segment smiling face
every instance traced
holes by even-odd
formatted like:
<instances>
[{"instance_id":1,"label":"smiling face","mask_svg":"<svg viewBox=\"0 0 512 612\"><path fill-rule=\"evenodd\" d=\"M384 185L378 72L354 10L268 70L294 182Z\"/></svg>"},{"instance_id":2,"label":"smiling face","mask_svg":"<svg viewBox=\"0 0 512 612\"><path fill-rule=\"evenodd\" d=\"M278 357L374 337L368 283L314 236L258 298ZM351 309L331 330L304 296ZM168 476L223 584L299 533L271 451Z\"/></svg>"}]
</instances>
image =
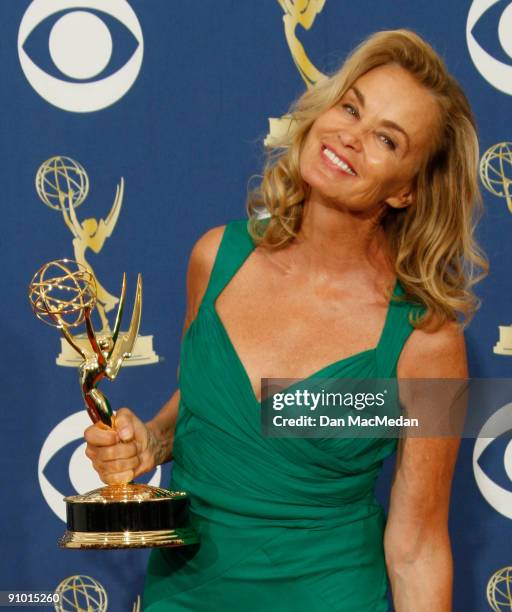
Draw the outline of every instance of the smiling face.
<instances>
[{"instance_id":1,"label":"smiling face","mask_svg":"<svg viewBox=\"0 0 512 612\"><path fill-rule=\"evenodd\" d=\"M429 91L420 84L404 69L397 65L387 64L373 69L359 77L339 102L316 119L306 137L300 157L300 170L303 180L311 186L310 198L340 205L355 212L369 211L386 204L398 208L406 206L414 200L413 184L420 167L429 152L439 124L439 111L437 103Z\"/></svg>"}]
</instances>

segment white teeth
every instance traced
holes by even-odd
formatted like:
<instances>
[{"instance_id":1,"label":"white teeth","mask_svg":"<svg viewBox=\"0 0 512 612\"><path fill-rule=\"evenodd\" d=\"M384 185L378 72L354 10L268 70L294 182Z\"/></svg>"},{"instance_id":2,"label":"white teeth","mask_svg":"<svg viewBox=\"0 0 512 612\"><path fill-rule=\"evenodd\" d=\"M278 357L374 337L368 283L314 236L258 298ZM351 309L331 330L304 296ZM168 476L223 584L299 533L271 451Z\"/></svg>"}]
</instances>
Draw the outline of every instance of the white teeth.
<instances>
[{"instance_id":1,"label":"white teeth","mask_svg":"<svg viewBox=\"0 0 512 612\"><path fill-rule=\"evenodd\" d=\"M346 172L354 176L355 176L355 173L346 163L339 159L335 153L326 147L323 150L323 152L326 156L330 160L335 164L341 169Z\"/></svg>"}]
</instances>

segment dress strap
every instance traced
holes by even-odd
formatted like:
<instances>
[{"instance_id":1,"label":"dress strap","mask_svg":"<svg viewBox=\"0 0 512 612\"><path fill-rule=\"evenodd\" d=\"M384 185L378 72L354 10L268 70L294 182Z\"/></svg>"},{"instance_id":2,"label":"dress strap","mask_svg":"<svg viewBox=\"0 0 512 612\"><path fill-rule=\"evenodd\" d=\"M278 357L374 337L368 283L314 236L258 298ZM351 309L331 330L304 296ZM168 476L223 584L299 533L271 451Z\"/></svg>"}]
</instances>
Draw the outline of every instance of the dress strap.
<instances>
[{"instance_id":1,"label":"dress strap","mask_svg":"<svg viewBox=\"0 0 512 612\"><path fill-rule=\"evenodd\" d=\"M406 302L399 302L392 299L390 303L388 314L384 328L376 350L377 368L377 375L381 378L395 377L397 364L404 345L414 328L409 321L409 314L415 318L421 315L426 307ZM403 295L405 291L398 280L393 295Z\"/></svg>"},{"instance_id":2,"label":"dress strap","mask_svg":"<svg viewBox=\"0 0 512 612\"><path fill-rule=\"evenodd\" d=\"M247 228L248 219L230 221L226 226L219 246L212 270L206 292L203 299L203 303L213 303L255 247Z\"/></svg>"}]
</instances>

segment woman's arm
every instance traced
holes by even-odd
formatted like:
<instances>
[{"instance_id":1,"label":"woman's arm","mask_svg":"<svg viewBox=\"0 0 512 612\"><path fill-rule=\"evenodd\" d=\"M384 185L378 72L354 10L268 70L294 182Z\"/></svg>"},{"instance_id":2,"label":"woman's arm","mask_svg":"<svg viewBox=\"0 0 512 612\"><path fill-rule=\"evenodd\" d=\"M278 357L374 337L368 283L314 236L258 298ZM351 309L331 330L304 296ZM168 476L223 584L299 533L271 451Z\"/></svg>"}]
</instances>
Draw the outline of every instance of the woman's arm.
<instances>
[{"instance_id":1,"label":"woman's arm","mask_svg":"<svg viewBox=\"0 0 512 612\"><path fill-rule=\"evenodd\" d=\"M451 437L439 438L408 437L399 440L397 459L391 493L389 514L384 537L385 556L396 612L450 612L452 608L453 563L448 528L448 519L451 485L460 439ZM416 330L412 333L403 350L398 366L397 378L468 378L464 335L456 323L448 323L435 332Z\"/></svg>"},{"instance_id":2,"label":"woman's arm","mask_svg":"<svg viewBox=\"0 0 512 612\"><path fill-rule=\"evenodd\" d=\"M180 399L180 394L177 390L153 419L144 424L129 408L121 408L116 413L116 430L107 428L101 424L90 425L83 433L87 443L85 454L90 458L95 469L105 484L127 483L138 476L153 470L157 465L171 460ZM183 334L194 319L206 288L223 232L222 228L214 228L201 237L194 247L190 259L187 277L187 309Z\"/></svg>"},{"instance_id":3,"label":"woman's arm","mask_svg":"<svg viewBox=\"0 0 512 612\"><path fill-rule=\"evenodd\" d=\"M224 230L224 226L219 226L208 231L197 241L192 250L189 261L187 276L187 306L185 320L182 333L182 339L196 315L203 297L206 290L216 256ZM148 430L148 448L155 459L155 465L162 464L172 459L172 452L176 422L178 414L181 391L177 390L156 415L146 423Z\"/></svg>"},{"instance_id":4,"label":"woman's arm","mask_svg":"<svg viewBox=\"0 0 512 612\"><path fill-rule=\"evenodd\" d=\"M174 438L175 427L178 414L180 398L180 393L178 389L163 406L154 418L147 422L148 438L147 448L155 466L171 461L173 457L172 453Z\"/></svg>"}]
</instances>

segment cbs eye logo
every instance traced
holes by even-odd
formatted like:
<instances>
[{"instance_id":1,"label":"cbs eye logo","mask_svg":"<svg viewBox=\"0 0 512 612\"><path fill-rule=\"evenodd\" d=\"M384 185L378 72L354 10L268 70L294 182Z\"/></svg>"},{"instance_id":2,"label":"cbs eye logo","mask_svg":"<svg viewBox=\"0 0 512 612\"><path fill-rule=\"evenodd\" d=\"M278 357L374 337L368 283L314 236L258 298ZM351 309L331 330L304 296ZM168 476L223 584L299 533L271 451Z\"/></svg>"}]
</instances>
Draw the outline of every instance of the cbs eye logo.
<instances>
[{"instance_id":1,"label":"cbs eye logo","mask_svg":"<svg viewBox=\"0 0 512 612\"><path fill-rule=\"evenodd\" d=\"M141 27L136 15L126 0L85 0L78 2L74 0L33 0L22 17L18 34L18 53L21 66L26 78L37 93L49 103L63 110L80 113L96 111L112 105L125 95L138 77L143 57L143 37ZM130 58L122 63L110 29L123 30L132 38L134 50ZM39 40L39 48L50 54L46 65L56 74L51 74L36 63L29 54L31 39ZM46 28L47 41L43 44L37 30ZM114 72L108 70L109 66L118 63Z\"/></svg>"},{"instance_id":2,"label":"cbs eye logo","mask_svg":"<svg viewBox=\"0 0 512 612\"><path fill-rule=\"evenodd\" d=\"M512 2L508 2L507 6L503 9L504 2L500 0L474 0L469 10L466 28L466 34L468 49L473 63L482 76L494 87L505 94L512 95ZM486 51L477 39L486 38Z\"/></svg>"},{"instance_id":3,"label":"cbs eye logo","mask_svg":"<svg viewBox=\"0 0 512 612\"><path fill-rule=\"evenodd\" d=\"M512 440L508 441L505 448L502 465L504 469L504 473L498 482L489 477L480 464L480 460L486 449L498 438L505 434L510 433L512 420L512 402L503 406L498 410L487 420L478 434L473 451L473 467L475 479L479 489L486 501L498 512L507 518L512 519L512 490L501 485L508 485L508 481L512 481Z\"/></svg>"}]
</instances>

